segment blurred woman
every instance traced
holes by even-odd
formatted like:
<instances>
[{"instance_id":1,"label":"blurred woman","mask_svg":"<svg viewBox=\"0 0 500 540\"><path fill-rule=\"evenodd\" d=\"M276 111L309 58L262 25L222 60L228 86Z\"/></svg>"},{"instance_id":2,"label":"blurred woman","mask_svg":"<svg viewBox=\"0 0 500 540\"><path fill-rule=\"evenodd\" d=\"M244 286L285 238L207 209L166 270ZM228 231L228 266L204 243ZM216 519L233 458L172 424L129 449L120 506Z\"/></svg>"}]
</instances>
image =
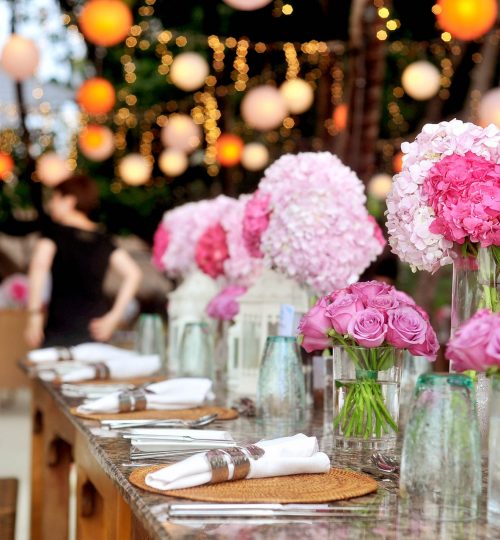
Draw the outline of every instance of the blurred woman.
<instances>
[{"instance_id":1,"label":"blurred woman","mask_svg":"<svg viewBox=\"0 0 500 540\"><path fill-rule=\"evenodd\" d=\"M51 221L43 232L34 249L29 271L29 298L28 307L29 317L25 337L30 347L51 346L69 346L88 341L108 341L119 323L129 302L136 295L142 276L142 271L126 251L116 248L109 236L89 217L99 202L98 186L86 176L76 175L54 187L48 206ZM103 282L109 266L123 278L116 298L112 306L103 293ZM50 274L52 279L52 292L45 325L43 307L43 292Z\"/></svg>"}]
</instances>

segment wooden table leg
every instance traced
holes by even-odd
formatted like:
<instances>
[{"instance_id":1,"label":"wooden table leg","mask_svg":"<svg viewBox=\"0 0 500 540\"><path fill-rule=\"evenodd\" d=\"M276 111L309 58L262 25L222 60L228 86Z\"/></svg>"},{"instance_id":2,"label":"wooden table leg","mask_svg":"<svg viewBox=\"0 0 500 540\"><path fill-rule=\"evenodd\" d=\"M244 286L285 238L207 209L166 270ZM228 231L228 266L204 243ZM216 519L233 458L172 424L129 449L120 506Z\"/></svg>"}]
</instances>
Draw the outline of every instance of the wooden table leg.
<instances>
[{"instance_id":1,"label":"wooden table leg","mask_svg":"<svg viewBox=\"0 0 500 540\"><path fill-rule=\"evenodd\" d=\"M75 454L75 462L77 466L77 540L126 540L131 538L131 527L132 521L131 510L111 480L105 473L89 450L88 443L82 435L78 434L76 439Z\"/></svg>"}]
</instances>

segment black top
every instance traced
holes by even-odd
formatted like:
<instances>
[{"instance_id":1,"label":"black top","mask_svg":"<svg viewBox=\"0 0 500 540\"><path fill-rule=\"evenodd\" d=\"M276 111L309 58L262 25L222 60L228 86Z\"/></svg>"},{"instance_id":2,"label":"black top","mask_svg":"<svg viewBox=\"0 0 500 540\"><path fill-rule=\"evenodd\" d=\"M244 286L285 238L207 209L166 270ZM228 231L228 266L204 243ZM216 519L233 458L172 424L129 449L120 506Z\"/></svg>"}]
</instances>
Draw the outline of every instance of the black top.
<instances>
[{"instance_id":1,"label":"black top","mask_svg":"<svg viewBox=\"0 0 500 540\"><path fill-rule=\"evenodd\" d=\"M45 346L69 346L92 340L88 327L91 320L104 314L110 309L110 302L103 293L103 283L111 254L116 248L109 236L100 231L89 231L51 223L44 230L42 236L53 241L57 249L52 266L52 290L47 323L45 330Z\"/></svg>"}]
</instances>

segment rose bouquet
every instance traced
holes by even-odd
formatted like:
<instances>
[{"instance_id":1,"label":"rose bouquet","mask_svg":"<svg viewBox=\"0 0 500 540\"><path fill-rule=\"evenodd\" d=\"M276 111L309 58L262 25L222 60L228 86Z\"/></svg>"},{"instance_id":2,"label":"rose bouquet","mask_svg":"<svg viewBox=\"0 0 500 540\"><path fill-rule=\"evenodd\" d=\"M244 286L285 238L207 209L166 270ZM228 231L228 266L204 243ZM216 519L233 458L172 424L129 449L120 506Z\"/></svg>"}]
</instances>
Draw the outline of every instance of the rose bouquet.
<instances>
[{"instance_id":1,"label":"rose bouquet","mask_svg":"<svg viewBox=\"0 0 500 540\"><path fill-rule=\"evenodd\" d=\"M0 308L26 308L28 301L28 297L29 285L27 276L23 274L17 273L5 278L0 285Z\"/></svg>"},{"instance_id":2,"label":"rose bouquet","mask_svg":"<svg viewBox=\"0 0 500 540\"><path fill-rule=\"evenodd\" d=\"M267 168L256 192L246 205L243 221L243 238L249 253L255 257L262 257L266 265L311 288L315 293L324 294L330 290L344 287L356 281L360 275L382 251L379 237L375 237L380 231L367 212L363 184L353 171L347 167L335 156L328 152L316 153L300 153L296 155L285 155Z\"/></svg>"},{"instance_id":3,"label":"rose bouquet","mask_svg":"<svg viewBox=\"0 0 500 540\"><path fill-rule=\"evenodd\" d=\"M397 420L387 406L380 374L395 367L397 352L406 349L413 355L426 357L434 361L439 347L436 335L430 324L428 316L409 296L389 285L378 281L356 283L321 298L301 320L298 330L300 344L308 352L341 347L353 369L354 376L352 380L336 379L337 392L344 396L333 425L346 437L368 438L373 436L380 437L397 431Z\"/></svg>"},{"instance_id":4,"label":"rose bouquet","mask_svg":"<svg viewBox=\"0 0 500 540\"><path fill-rule=\"evenodd\" d=\"M208 303L206 311L209 316L214 319L224 321L230 321L235 318L239 311L238 298L246 292L248 288L235 285L229 285L220 292Z\"/></svg>"}]
</instances>

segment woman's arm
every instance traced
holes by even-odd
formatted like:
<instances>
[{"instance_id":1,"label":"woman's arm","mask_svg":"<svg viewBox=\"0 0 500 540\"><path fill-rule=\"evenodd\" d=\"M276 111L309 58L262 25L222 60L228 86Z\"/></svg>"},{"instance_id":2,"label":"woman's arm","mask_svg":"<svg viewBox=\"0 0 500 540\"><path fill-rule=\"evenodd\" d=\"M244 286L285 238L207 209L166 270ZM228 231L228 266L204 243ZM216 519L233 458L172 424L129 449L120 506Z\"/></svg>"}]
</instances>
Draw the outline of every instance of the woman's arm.
<instances>
[{"instance_id":1,"label":"woman's arm","mask_svg":"<svg viewBox=\"0 0 500 540\"><path fill-rule=\"evenodd\" d=\"M99 341L105 341L109 340L122 318L129 303L134 297L139 287L142 277L142 272L139 266L125 250L121 249L117 249L112 253L110 261L111 267L122 277L122 281L112 309L102 317L92 320L89 327L92 337Z\"/></svg>"},{"instance_id":2,"label":"woman's arm","mask_svg":"<svg viewBox=\"0 0 500 540\"><path fill-rule=\"evenodd\" d=\"M42 309L43 295L56 251L56 244L51 240L46 238L42 238L37 241L35 246L29 269L29 288L28 311L28 321L25 333L25 338L28 345L33 348L40 346L44 338L43 327L44 322Z\"/></svg>"}]
</instances>

